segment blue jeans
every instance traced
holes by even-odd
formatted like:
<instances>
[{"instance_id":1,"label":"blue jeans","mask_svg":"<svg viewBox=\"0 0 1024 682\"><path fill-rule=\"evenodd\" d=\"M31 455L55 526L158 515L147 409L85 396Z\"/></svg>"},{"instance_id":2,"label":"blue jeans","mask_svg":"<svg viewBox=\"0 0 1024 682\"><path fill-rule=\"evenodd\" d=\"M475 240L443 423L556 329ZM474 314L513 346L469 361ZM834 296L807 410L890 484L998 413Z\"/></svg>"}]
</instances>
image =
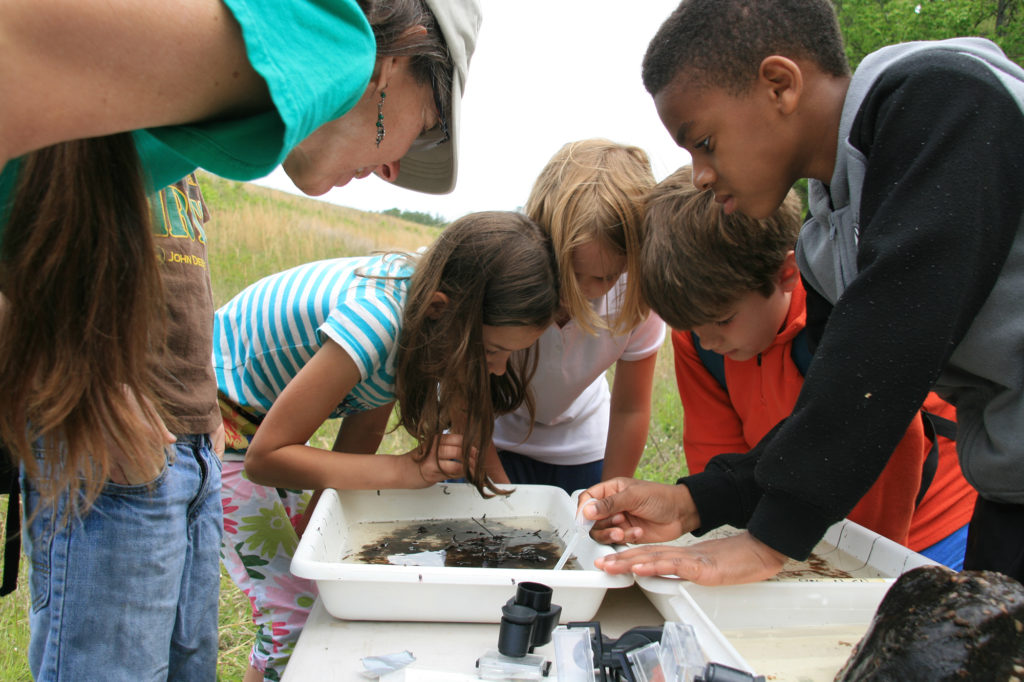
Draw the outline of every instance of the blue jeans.
<instances>
[{"instance_id":1,"label":"blue jeans","mask_svg":"<svg viewBox=\"0 0 1024 682\"><path fill-rule=\"evenodd\" d=\"M221 540L220 464L206 436L180 435L163 472L151 484L121 485L108 482L95 502L85 513L63 520L69 497L64 494L55 506L41 506L39 496L24 473L21 478L25 520L25 551L30 560L29 577L31 600L29 662L35 680L101 680L141 682L151 680L215 681L218 646L219 547Z\"/></svg>"}]
</instances>

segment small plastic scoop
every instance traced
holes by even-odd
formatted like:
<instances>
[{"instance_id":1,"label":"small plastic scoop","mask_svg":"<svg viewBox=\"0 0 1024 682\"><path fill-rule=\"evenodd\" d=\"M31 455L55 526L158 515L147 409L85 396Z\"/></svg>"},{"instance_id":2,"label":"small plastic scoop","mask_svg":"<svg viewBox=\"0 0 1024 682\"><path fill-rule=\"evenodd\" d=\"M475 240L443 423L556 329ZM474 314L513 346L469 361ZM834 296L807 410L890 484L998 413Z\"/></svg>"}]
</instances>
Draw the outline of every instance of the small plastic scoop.
<instances>
[{"instance_id":1,"label":"small plastic scoop","mask_svg":"<svg viewBox=\"0 0 1024 682\"><path fill-rule=\"evenodd\" d=\"M565 550L552 570L561 570L570 558L579 540L583 536L588 535L596 521L587 518L583 515L583 511L588 505L597 503L597 499L590 499L578 508L575 518L575 527L571 538L567 544Z\"/></svg>"}]
</instances>

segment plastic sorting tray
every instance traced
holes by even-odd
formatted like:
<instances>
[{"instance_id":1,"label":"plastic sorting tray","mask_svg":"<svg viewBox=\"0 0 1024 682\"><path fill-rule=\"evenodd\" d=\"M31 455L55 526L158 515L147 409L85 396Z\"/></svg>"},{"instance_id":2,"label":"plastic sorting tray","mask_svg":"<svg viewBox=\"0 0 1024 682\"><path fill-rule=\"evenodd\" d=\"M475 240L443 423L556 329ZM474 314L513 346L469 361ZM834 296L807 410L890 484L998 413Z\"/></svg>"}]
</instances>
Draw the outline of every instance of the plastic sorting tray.
<instances>
[{"instance_id":1,"label":"plastic sorting tray","mask_svg":"<svg viewBox=\"0 0 1024 682\"><path fill-rule=\"evenodd\" d=\"M315 581L327 612L337 618L353 620L499 623L502 604L515 595L517 583L532 580L553 588L552 603L562 606L561 622L591 620L597 611L607 589L633 585L632 576L612 576L593 568L594 558L615 552L613 547L601 545L586 537L581 539L574 551L582 570L521 569L428 566L379 565L342 562L342 557L360 548L348 546L355 525L378 521L418 521L484 518L489 521L527 517L542 517L566 544L575 528L576 501L559 488L539 485L517 485L510 495L483 499L471 484L441 484L419 490L345 491L325 490L301 539L290 566L293 574Z\"/></svg>"},{"instance_id":2,"label":"plastic sorting tray","mask_svg":"<svg viewBox=\"0 0 1024 682\"><path fill-rule=\"evenodd\" d=\"M935 563L849 520L832 525L807 562L789 562L775 579L746 585L705 587L670 577L636 577L637 584L665 618L693 623L708 658L774 679L813 682L831 682L863 634L886 591L900 574L917 566ZM670 544L684 545L741 532L727 526L697 538L687 535Z\"/></svg>"},{"instance_id":3,"label":"plastic sorting tray","mask_svg":"<svg viewBox=\"0 0 1024 682\"><path fill-rule=\"evenodd\" d=\"M649 590L646 594L666 620L678 621L692 626L698 643L707 661L723 664L752 674L757 672L748 663L723 633L685 591L679 592L672 596L661 596L656 600ZM641 584L637 578L637 585Z\"/></svg>"},{"instance_id":4,"label":"plastic sorting tray","mask_svg":"<svg viewBox=\"0 0 1024 682\"><path fill-rule=\"evenodd\" d=\"M666 619L674 617L673 599L683 594L703 611L720 630L755 628L766 629L855 624L864 625L869 623L879 603L897 576L912 568L934 562L847 519L832 526L806 562L789 561L779 575L769 581L735 586L706 587L668 577L636 578L637 582ZM688 534L670 544L685 545L741 532L735 528L724 527L698 538Z\"/></svg>"}]
</instances>

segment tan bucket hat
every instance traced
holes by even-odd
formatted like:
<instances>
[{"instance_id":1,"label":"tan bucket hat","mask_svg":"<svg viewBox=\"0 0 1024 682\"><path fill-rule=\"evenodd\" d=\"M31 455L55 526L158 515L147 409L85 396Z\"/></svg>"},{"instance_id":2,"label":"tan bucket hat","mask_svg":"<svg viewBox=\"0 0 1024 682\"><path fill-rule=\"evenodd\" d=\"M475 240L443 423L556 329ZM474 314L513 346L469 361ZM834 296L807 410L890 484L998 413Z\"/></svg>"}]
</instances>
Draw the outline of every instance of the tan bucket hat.
<instances>
[{"instance_id":1,"label":"tan bucket hat","mask_svg":"<svg viewBox=\"0 0 1024 682\"><path fill-rule=\"evenodd\" d=\"M447 108L447 120L449 139L440 145L417 151L415 145L401 160L399 173L394 184L412 190L433 194L444 194L452 191L456 183L458 166L457 162L461 112L461 100L464 92L470 59L473 53L482 18L482 13L478 0L424 0L433 14L442 32L454 65L450 102Z\"/></svg>"}]
</instances>

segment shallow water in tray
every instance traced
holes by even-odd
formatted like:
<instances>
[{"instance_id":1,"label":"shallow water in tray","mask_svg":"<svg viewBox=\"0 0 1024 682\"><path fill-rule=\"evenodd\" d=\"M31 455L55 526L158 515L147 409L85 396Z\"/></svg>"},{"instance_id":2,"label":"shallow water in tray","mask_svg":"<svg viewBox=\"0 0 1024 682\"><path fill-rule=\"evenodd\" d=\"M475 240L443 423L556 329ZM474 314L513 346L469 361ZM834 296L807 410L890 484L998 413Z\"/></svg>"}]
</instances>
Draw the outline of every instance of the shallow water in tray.
<instances>
[{"instance_id":1,"label":"shallow water in tray","mask_svg":"<svg viewBox=\"0 0 1024 682\"><path fill-rule=\"evenodd\" d=\"M789 581L868 580L886 578L881 572L850 554L838 549L832 549L822 556L814 552L804 561L788 560L781 571L771 580L780 582Z\"/></svg>"},{"instance_id":2,"label":"shallow water in tray","mask_svg":"<svg viewBox=\"0 0 1024 682\"><path fill-rule=\"evenodd\" d=\"M564 550L564 544L546 519L541 517L516 517L490 520L485 517L477 518L383 522L363 522L348 526L347 552L341 559L343 563L388 564L399 563L389 557L415 555L427 552L442 553L445 567L473 567L519 569L552 569ZM565 568L580 569L579 564L573 559ZM428 560L421 565L430 565ZM413 556L410 563L416 563Z\"/></svg>"}]
</instances>

